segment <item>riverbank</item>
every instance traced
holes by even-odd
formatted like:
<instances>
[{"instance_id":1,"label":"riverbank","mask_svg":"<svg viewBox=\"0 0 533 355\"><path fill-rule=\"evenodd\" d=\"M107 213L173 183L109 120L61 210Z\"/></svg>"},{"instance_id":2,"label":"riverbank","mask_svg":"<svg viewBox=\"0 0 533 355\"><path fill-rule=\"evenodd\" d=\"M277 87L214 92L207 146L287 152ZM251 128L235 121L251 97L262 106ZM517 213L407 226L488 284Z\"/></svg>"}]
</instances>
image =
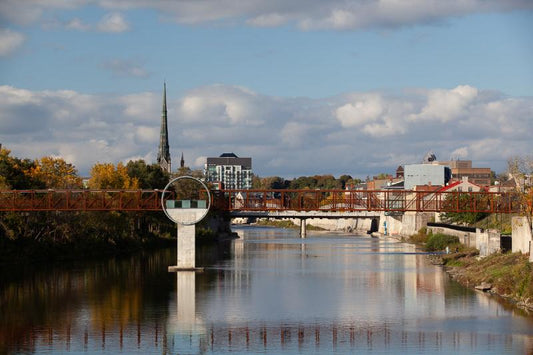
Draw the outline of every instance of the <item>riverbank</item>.
<instances>
[{"instance_id":1,"label":"riverbank","mask_svg":"<svg viewBox=\"0 0 533 355\"><path fill-rule=\"evenodd\" d=\"M528 255L517 253L495 254L482 258L477 257L471 253L455 253L442 256L442 260L445 271L455 280L465 286L500 296L510 301L519 307L528 310L528 312L533 313L533 268L528 259Z\"/></svg>"},{"instance_id":2,"label":"riverbank","mask_svg":"<svg viewBox=\"0 0 533 355\"><path fill-rule=\"evenodd\" d=\"M290 220L275 220L263 219L259 219L251 225L266 226L280 228L297 229L301 227L297 225ZM307 225L306 227L308 231L325 231L326 229L308 224Z\"/></svg>"},{"instance_id":3,"label":"riverbank","mask_svg":"<svg viewBox=\"0 0 533 355\"><path fill-rule=\"evenodd\" d=\"M429 257L432 263L443 267L450 277L464 286L499 296L524 309L529 313L533 313L533 266L529 261L528 254L516 253L497 253L481 258L477 249L467 248L461 244L453 241L454 237L442 235L444 240L448 240L448 248L454 252L442 255L433 255ZM425 228L414 235L402 240L428 250L433 249L428 247L431 241L431 233L427 233Z\"/></svg>"}]
</instances>

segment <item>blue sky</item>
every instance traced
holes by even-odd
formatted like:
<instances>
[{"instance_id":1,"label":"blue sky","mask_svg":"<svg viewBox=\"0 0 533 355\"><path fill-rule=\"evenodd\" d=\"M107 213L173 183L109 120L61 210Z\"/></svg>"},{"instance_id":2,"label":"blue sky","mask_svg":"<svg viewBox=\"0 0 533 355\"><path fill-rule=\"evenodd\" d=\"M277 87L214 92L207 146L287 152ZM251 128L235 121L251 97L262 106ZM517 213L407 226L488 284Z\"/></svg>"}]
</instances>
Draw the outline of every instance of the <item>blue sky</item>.
<instances>
[{"instance_id":1,"label":"blue sky","mask_svg":"<svg viewBox=\"0 0 533 355\"><path fill-rule=\"evenodd\" d=\"M209 1L58 0L26 1L5 0L0 7L0 143L18 156L36 158L46 155L61 156L75 164L83 175L98 161L156 160L162 83L167 80L171 153L176 164L183 150L188 165L199 169L207 157L231 150L240 156L252 156L255 172L261 176L278 175L288 177L321 173L348 174L361 177L394 170L398 164L418 163L429 149L440 159L461 158L474 160L474 164L503 172L508 156L533 154L530 136L533 126L533 2L524 0L500 1L369 1L250 1L244 5L237 0Z\"/></svg>"}]
</instances>

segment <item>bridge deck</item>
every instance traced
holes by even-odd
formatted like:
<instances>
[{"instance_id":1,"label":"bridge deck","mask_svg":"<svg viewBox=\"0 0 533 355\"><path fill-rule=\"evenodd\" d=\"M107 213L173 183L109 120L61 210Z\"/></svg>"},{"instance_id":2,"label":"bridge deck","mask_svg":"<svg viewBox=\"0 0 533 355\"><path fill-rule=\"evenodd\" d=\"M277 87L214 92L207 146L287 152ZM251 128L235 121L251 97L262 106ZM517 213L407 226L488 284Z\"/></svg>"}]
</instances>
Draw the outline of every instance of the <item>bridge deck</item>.
<instances>
[{"instance_id":1,"label":"bridge deck","mask_svg":"<svg viewBox=\"0 0 533 355\"><path fill-rule=\"evenodd\" d=\"M276 213L282 213L288 216L297 216L297 213L314 211L323 218L328 218L328 213L345 214L354 213L350 218L357 217L360 212L379 212L400 213L409 211L420 212L475 212L498 213L517 213L531 208L531 201L527 202L520 193L462 192L436 192L401 190L228 190L213 191L212 198L214 208L231 212L235 216L251 216L255 213L260 216ZM0 211L160 211L162 190L2 190L0 194ZM171 194L165 194L165 199L172 198Z\"/></svg>"}]
</instances>

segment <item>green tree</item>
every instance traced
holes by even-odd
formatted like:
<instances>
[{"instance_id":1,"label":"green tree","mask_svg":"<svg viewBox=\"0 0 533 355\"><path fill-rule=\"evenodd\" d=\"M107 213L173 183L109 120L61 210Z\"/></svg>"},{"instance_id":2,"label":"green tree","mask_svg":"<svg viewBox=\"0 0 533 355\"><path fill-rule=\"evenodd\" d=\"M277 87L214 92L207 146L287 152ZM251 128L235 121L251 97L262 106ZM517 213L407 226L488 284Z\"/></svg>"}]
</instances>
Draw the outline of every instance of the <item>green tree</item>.
<instances>
[{"instance_id":1,"label":"green tree","mask_svg":"<svg viewBox=\"0 0 533 355\"><path fill-rule=\"evenodd\" d=\"M3 148L0 151L0 185L6 189L36 189L45 188L45 183L36 177L32 177L30 173L31 169L35 167L35 162L29 159L21 159L11 156L11 151Z\"/></svg>"},{"instance_id":2,"label":"green tree","mask_svg":"<svg viewBox=\"0 0 533 355\"><path fill-rule=\"evenodd\" d=\"M126 166L128 176L137 179L140 189L163 189L170 180L170 175L165 171L164 171L156 164L147 165L144 160L139 160L135 161L129 161Z\"/></svg>"},{"instance_id":3,"label":"green tree","mask_svg":"<svg viewBox=\"0 0 533 355\"><path fill-rule=\"evenodd\" d=\"M341 175L339 178L339 179L341 183L341 188L344 189L346 185L346 183L354 179L349 175Z\"/></svg>"},{"instance_id":4,"label":"green tree","mask_svg":"<svg viewBox=\"0 0 533 355\"><path fill-rule=\"evenodd\" d=\"M460 193L456 194L446 194L445 203L449 204L452 208L457 207L464 210L472 209L475 206L482 206L486 203L482 195L474 195L466 193ZM449 223L456 223L469 225L473 225L477 222L487 217L490 213L478 212L448 212L443 214L443 220Z\"/></svg>"},{"instance_id":5,"label":"green tree","mask_svg":"<svg viewBox=\"0 0 533 355\"><path fill-rule=\"evenodd\" d=\"M278 176L273 176L269 177L261 178L257 176L254 176L253 181L253 188L256 189L285 189L289 186L289 182L283 178Z\"/></svg>"}]
</instances>

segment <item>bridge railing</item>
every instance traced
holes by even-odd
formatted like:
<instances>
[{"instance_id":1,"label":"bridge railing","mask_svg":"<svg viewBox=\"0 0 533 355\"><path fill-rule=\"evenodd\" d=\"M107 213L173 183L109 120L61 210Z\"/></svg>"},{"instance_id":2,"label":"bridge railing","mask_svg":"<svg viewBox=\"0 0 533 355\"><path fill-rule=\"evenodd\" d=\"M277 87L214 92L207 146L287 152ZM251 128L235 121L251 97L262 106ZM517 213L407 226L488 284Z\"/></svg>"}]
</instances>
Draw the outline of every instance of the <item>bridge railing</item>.
<instances>
[{"instance_id":1,"label":"bridge railing","mask_svg":"<svg viewBox=\"0 0 533 355\"><path fill-rule=\"evenodd\" d=\"M516 193L466 192L439 192L400 190L220 190L212 192L212 206L220 210L233 211L346 211L354 212L363 211L404 212L410 211L423 212L476 212L499 213L516 213L525 210L523 195ZM0 211L152 211L161 210L161 190L2 190L0 194ZM173 194L167 191L164 199L174 199Z\"/></svg>"},{"instance_id":2,"label":"bridge railing","mask_svg":"<svg viewBox=\"0 0 533 355\"><path fill-rule=\"evenodd\" d=\"M53 190L6 190L0 191L0 211L140 211L161 210L161 197L162 191L156 190ZM166 193L164 199L172 199L172 194Z\"/></svg>"},{"instance_id":3,"label":"bridge railing","mask_svg":"<svg viewBox=\"0 0 533 355\"><path fill-rule=\"evenodd\" d=\"M475 212L498 213L518 213L522 207L519 193L467 192L453 192L394 190L222 190L215 194L215 205L222 209L232 211L286 211L290 210L299 211L370 211L401 212L411 211L418 212Z\"/></svg>"}]
</instances>

